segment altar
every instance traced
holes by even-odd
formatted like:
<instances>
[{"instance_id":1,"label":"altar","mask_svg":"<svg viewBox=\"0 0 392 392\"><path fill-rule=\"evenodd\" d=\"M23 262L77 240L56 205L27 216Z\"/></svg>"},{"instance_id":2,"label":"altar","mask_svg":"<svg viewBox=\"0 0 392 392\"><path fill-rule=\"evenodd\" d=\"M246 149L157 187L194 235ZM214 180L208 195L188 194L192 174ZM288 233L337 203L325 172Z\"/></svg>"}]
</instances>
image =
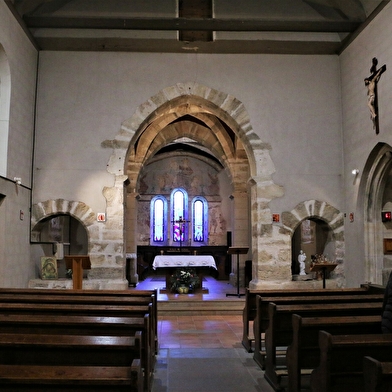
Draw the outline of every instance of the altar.
<instances>
[{"instance_id":1,"label":"altar","mask_svg":"<svg viewBox=\"0 0 392 392\"><path fill-rule=\"evenodd\" d=\"M213 256L209 255L158 255L154 257L153 265L153 269L160 269L164 270L166 277L166 287L163 289L170 291L170 277L173 272L178 268L191 268L195 269L199 276L201 284L201 286L203 281L202 272L203 269L212 268L217 269L215 261ZM204 288L202 286L203 291L209 291Z\"/></svg>"}]
</instances>

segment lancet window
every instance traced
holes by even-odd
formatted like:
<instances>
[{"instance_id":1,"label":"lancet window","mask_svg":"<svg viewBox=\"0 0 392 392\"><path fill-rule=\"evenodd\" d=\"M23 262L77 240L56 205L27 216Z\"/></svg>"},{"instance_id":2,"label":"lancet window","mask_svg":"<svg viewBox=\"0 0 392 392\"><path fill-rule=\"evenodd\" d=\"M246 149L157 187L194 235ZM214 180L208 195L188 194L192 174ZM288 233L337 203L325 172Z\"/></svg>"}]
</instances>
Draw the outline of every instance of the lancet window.
<instances>
[{"instance_id":1,"label":"lancet window","mask_svg":"<svg viewBox=\"0 0 392 392\"><path fill-rule=\"evenodd\" d=\"M188 198L188 194L183 188L175 188L170 195L170 208L168 208L168 202L165 196L161 195L155 196L151 202L151 243L155 245L192 246L199 246L208 244L208 205L207 201L204 197L198 196L194 197L189 204Z\"/></svg>"}]
</instances>

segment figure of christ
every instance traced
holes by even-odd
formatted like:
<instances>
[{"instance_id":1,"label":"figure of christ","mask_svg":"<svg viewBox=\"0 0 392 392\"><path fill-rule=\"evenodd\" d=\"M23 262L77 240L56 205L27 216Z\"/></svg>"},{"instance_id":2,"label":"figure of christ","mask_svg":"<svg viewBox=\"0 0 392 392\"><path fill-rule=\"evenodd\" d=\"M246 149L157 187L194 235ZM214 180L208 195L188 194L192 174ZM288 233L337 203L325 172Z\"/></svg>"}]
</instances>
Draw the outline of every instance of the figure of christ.
<instances>
[{"instance_id":1,"label":"figure of christ","mask_svg":"<svg viewBox=\"0 0 392 392\"><path fill-rule=\"evenodd\" d=\"M364 79L365 85L368 89L367 96L368 94L368 106L370 110L372 122L373 122L373 127L378 134L378 120L377 115L378 117L377 93L377 84L380 78L382 73L386 71L386 64L377 70L377 64L378 62L376 58L373 58L372 62L372 66L370 70L371 74L369 77Z\"/></svg>"}]
</instances>

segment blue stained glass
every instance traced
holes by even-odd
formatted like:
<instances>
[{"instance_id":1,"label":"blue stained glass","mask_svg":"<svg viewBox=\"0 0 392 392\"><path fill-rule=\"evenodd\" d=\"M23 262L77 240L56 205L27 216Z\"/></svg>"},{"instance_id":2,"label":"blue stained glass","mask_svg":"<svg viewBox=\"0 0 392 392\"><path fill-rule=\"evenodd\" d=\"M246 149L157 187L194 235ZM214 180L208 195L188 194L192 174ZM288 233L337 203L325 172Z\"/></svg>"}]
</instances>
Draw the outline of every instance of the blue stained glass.
<instances>
[{"instance_id":1,"label":"blue stained glass","mask_svg":"<svg viewBox=\"0 0 392 392\"><path fill-rule=\"evenodd\" d=\"M194 241L197 242L203 242L204 240L203 229L204 206L203 202L197 199L194 203L194 218L193 216L194 222L193 221L194 226L193 230L194 236Z\"/></svg>"},{"instance_id":2,"label":"blue stained glass","mask_svg":"<svg viewBox=\"0 0 392 392\"><path fill-rule=\"evenodd\" d=\"M176 191L173 196L173 242L183 242L185 238L185 223L181 223L184 221L184 194L180 191Z\"/></svg>"},{"instance_id":3,"label":"blue stained glass","mask_svg":"<svg viewBox=\"0 0 392 392\"><path fill-rule=\"evenodd\" d=\"M157 199L154 204L154 224L153 237L155 242L163 242L164 240L164 204L162 200L161 199Z\"/></svg>"}]
</instances>

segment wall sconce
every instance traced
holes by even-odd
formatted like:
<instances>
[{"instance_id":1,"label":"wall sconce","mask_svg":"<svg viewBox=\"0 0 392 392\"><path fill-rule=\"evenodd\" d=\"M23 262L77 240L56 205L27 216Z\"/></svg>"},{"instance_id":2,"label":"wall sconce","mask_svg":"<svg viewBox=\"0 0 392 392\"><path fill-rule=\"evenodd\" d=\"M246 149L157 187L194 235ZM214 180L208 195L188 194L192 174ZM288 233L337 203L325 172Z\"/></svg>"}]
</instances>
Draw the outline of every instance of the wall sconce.
<instances>
[{"instance_id":1,"label":"wall sconce","mask_svg":"<svg viewBox=\"0 0 392 392\"><path fill-rule=\"evenodd\" d=\"M392 219L392 215L391 211L382 211L382 222L390 222Z\"/></svg>"},{"instance_id":2,"label":"wall sconce","mask_svg":"<svg viewBox=\"0 0 392 392\"><path fill-rule=\"evenodd\" d=\"M21 178L17 177L14 177L14 181L17 185L21 185Z\"/></svg>"},{"instance_id":3,"label":"wall sconce","mask_svg":"<svg viewBox=\"0 0 392 392\"><path fill-rule=\"evenodd\" d=\"M357 169L353 169L351 173L352 173L353 176L357 176L359 174L359 170Z\"/></svg>"}]
</instances>

